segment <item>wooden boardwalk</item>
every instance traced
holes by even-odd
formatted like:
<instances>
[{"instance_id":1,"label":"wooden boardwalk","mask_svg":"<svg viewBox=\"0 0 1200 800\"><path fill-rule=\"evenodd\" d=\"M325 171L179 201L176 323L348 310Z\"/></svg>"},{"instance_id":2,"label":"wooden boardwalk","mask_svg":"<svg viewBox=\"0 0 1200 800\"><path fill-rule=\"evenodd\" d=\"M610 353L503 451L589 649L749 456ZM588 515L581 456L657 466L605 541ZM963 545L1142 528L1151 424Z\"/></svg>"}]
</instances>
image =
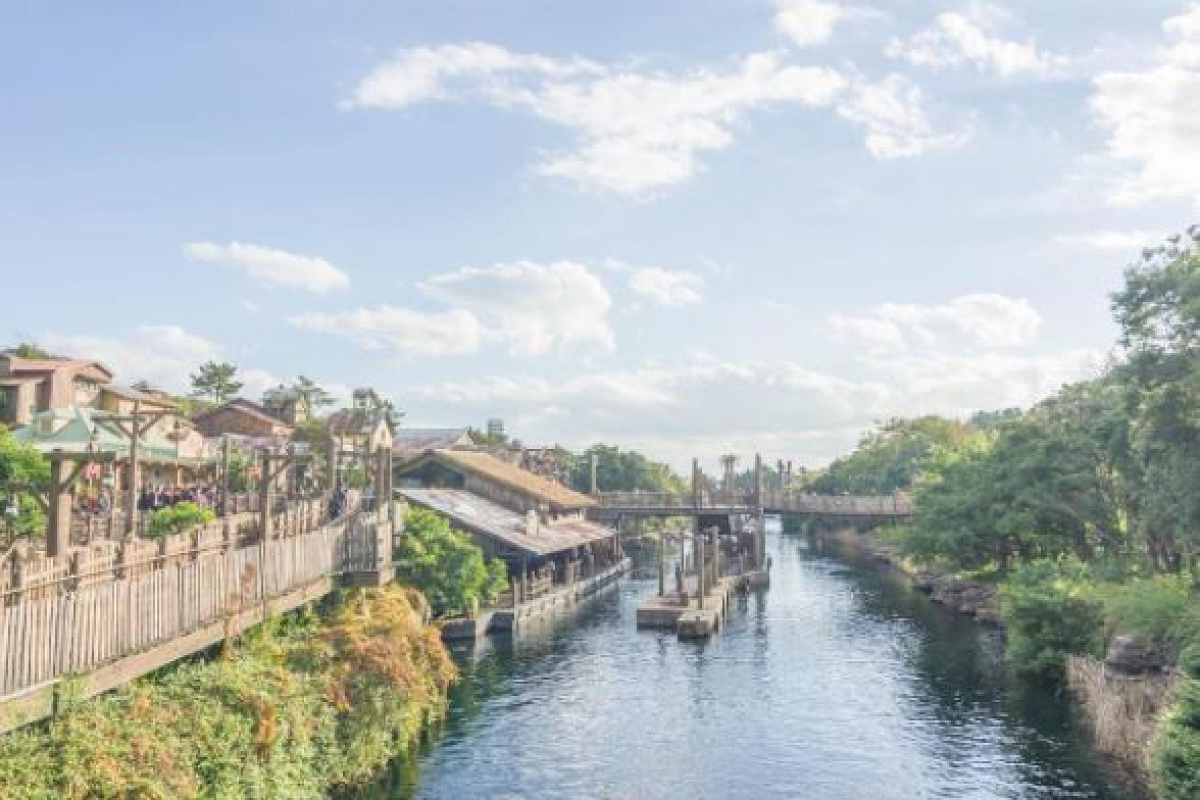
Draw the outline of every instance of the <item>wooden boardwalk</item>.
<instances>
[{"instance_id":1,"label":"wooden boardwalk","mask_svg":"<svg viewBox=\"0 0 1200 800\"><path fill-rule=\"evenodd\" d=\"M107 541L54 558L38 552L11 551L0 558L0 733L54 712L57 688L66 676L80 676L83 696L95 695L212 644L266 618L325 594L339 581L378 583L390 579L393 521L373 512L354 512L330 523L323 519L324 505L319 502L275 515L265 540L252 525L239 529L219 522L187 533L158 540Z\"/></svg>"}]
</instances>

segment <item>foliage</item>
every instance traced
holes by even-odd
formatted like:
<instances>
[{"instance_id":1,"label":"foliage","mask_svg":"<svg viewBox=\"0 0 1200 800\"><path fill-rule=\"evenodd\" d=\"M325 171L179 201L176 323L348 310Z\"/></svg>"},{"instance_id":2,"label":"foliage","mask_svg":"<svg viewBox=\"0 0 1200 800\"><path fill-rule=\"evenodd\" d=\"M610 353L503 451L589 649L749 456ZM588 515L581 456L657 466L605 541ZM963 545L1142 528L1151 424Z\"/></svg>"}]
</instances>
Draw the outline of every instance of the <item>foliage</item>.
<instances>
[{"instance_id":1,"label":"foliage","mask_svg":"<svg viewBox=\"0 0 1200 800\"><path fill-rule=\"evenodd\" d=\"M11 347L5 348L0 354L14 356L20 358L42 360L53 359L59 357L39 345L33 341L25 341Z\"/></svg>"},{"instance_id":2,"label":"foliage","mask_svg":"<svg viewBox=\"0 0 1200 800\"><path fill-rule=\"evenodd\" d=\"M413 507L406 512L404 534L393 553L398 580L423 592L438 616L471 612L479 605L493 601L507 586L505 563L497 559L485 560L482 552L467 536L452 529L446 519L430 511Z\"/></svg>"},{"instance_id":3,"label":"foliage","mask_svg":"<svg viewBox=\"0 0 1200 800\"><path fill-rule=\"evenodd\" d=\"M1158 796L1163 800L1192 800L1200 796L1200 678L1200 652L1193 651L1187 653L1187 663L1192 667L1176 689L1175 703L1164 718L1160 727L1154 761L1154 780Z\"/></svg>"},{"instance_id":4,"label":"foliage","mask_svg":"<svg viewBox=\"0 0 1200 800\"><path fill-rule=\"evenodd\" d=\"M1072 654L1099 655L1103 641L1102 605L1092 596L1084 565L1076 560L1053 561L1041 560L1022 565L1014 571L1001 590L1005 606L1007 645L1006 655L1016 671L1027 676L1054 681L1062 679L1066 656Z\"/></svg>"},{"instance_id":5,"label":"foliage","mask_svg":"<svg viewBox=\"0 0 1200 800\"><path fill-rule=\"evenodd\" d=\"M182 502L175 505L157 511L151 516L148 535L153 538L160 538L189 530L215 520L216 516L213 511L190 502Z\"/></svg>"},{"instance_id":6,"label":"foliage","mask_svg":"<svg viewBox=\"0 0 1200 800\"><path fill-rule=\"evenodd\" d=\"M310 412L314 414L320 408L334 405L336 401L332 394L306 376L300 374L293 383L292 388L299 396L303 397Z\"/></svg>"},{"instance_id":7,"label":"foliage","mask_svg":"<svg viewBox=\"0 0 1200 800\"><path fill-rule=\"evenodd\" d=\"M1139 634L1151 646L1169 654L1178 652L1200 634L1200 617L1196 614L1199 607L1193 597L1189 580L1179 576L1160 576L1137 579L1125 583L1105 586L1103 592L1106 620L1110 631Z\"/></svg>"},{"instance_id":8,"label":"foliage","mask_svg":"<svg viewBox=\"0 0 1200 800\"><path fill-rule=\"evenodd\" d=\"M16 441L5 427L0 424L0 484L7 483L27 484L38 487L48 487L50 478L50 463L39 451ZM45 531L46 519L41 506L33 495L27 492L7 493L0 487L0 514L4 514L10 506L10 499L15 493L17 513L15 520L5 517L4 521L11 532L20 535L32 535Z\"/></svg>"},{"instance_id":9,"label":"foliage","mask_svg":"<svg viewBox=\"0 0 1200 800\"><path fill-rule=\"evenodd\" d=\"M971 434L970 428L962 423L935 416L925 416L913 419L891 419L865 435L852 454L833 462L826 470L811 481L807 488L814 492L839 494L844 493L863 495L890 493L897 490L911 488L922 476L926 459L939 450L961 446Z\"/></svg>"},{"instance_id":10,"label":"foliage","mask_svg":"<svg viewBox=\"0 0 1200 800\"><path fill-rule=\"evenodd\" d=\"M211 662L191 662L81 705L45 725L0 738L0 784L6 797L83 799L96 798L325 798L332 787L366 782L383 764L412 747L422 724L443 711L446 688L456 675L436 630L424 624L425 603L415 593L398 587L350 592L335 602L325 620L306 614L264 626L226 656Z\"/></svg>"},{"instance_id":11,"label":"foliage","mask_svg":"<svg viewBox=\"0 0 1200 800\"><path fill-rule=\"evenodd\" d=\"M237 367L227 362L208 361L201 365L196 373L190 375L191 386L195 395L210 397L215 404L220 405L238 393L243 388L244 383L236 379Z\"/></svg>"},{"instance_id":12,"label":"foliage","mask_svg":"<svg viewBox=\"0 0 1200 800\"><path fill-rule=\"evenodd\" d=\"M254 459L249 453L231 452L229 463L228 488L231 493L239 493L248 491L254 486Z\"/></svg>"},{"instance_id":13,"label":"foliage","mask_svg":"<svg viewBox=\"0 0 1200 800\"><path fill-rule=\"evenodd\" d=\"M597 486L599 491L622 491L681 492L688 489L689 484L665 463L653 461L639 452L628 450L623 451L615 445L595 444L578 456L562 451L559 458L565 462L570 487L584 493L590 491L591 469L591 459L596 458Z\"/></svg>"}]
</instances>

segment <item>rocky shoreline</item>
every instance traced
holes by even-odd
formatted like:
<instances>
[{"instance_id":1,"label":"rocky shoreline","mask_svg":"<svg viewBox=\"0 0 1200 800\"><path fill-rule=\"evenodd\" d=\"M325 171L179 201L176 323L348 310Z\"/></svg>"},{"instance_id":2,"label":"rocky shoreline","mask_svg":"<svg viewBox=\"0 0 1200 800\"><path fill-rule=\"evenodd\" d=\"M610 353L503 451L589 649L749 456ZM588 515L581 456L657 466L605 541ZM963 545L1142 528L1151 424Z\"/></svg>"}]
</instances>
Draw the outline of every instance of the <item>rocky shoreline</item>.
<instances>
[{"instance_id":1,"label":"rocky shoreline","mask_svg":"<svg viewBox=\"0 0 1200 800\"><path fill-rule=\"evenodd\" d=\"M865 552L881 564L905 576L915 590L929 596L934 602L992 627L1002 627L1003 623L999 597L995 587L986 583L956 577L915 565L893 547L850 529L836 532L833 536L837 541Z\"/></svg>"}]
</instances>

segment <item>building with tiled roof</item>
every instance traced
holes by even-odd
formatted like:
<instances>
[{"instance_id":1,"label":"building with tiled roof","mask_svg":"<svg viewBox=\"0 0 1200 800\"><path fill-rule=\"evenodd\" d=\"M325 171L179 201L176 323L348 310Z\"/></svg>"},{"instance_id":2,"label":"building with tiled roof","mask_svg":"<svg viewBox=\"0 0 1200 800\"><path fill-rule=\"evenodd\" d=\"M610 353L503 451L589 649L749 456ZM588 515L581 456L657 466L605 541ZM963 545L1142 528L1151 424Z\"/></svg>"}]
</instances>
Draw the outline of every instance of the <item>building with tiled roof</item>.
<instances>
[{"instance_id":1,"label":"building with tiled roof","mask_svg":"<svg viewBox=\"0 0 1200 800\"><path fill-rule=\"evenodd\" d=\"M36 414L51 410L91 406L102 387L112 381L113 373L100 362L66 358L24 358L10 354L0 355L0 423L10 427L17 427L30 424Z\"/></svg>"}]
</instances>

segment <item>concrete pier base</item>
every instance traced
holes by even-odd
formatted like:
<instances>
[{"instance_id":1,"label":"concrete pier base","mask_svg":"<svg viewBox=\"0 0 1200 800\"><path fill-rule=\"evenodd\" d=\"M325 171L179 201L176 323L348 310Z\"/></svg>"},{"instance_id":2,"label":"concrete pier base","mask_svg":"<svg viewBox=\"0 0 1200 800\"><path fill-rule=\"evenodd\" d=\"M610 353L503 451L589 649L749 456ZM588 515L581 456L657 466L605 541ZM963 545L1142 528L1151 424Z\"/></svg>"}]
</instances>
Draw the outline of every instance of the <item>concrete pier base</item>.
<instances>
[{"instance_id":1,"label":"concrete pier base","mask_svg":"<svg viewBox=\"0 0 1200 800\"><path fill-rule=\"evenodd\" d=\"M719 632L726 618L731 594L746 585L746 576L725 577L706 596L702 608L697 596L671 593L661 596L655 595L644 600L637 610L636 619L638 629L674 630L680 639L707 638Z\"/></svg>"}]
</instances>

